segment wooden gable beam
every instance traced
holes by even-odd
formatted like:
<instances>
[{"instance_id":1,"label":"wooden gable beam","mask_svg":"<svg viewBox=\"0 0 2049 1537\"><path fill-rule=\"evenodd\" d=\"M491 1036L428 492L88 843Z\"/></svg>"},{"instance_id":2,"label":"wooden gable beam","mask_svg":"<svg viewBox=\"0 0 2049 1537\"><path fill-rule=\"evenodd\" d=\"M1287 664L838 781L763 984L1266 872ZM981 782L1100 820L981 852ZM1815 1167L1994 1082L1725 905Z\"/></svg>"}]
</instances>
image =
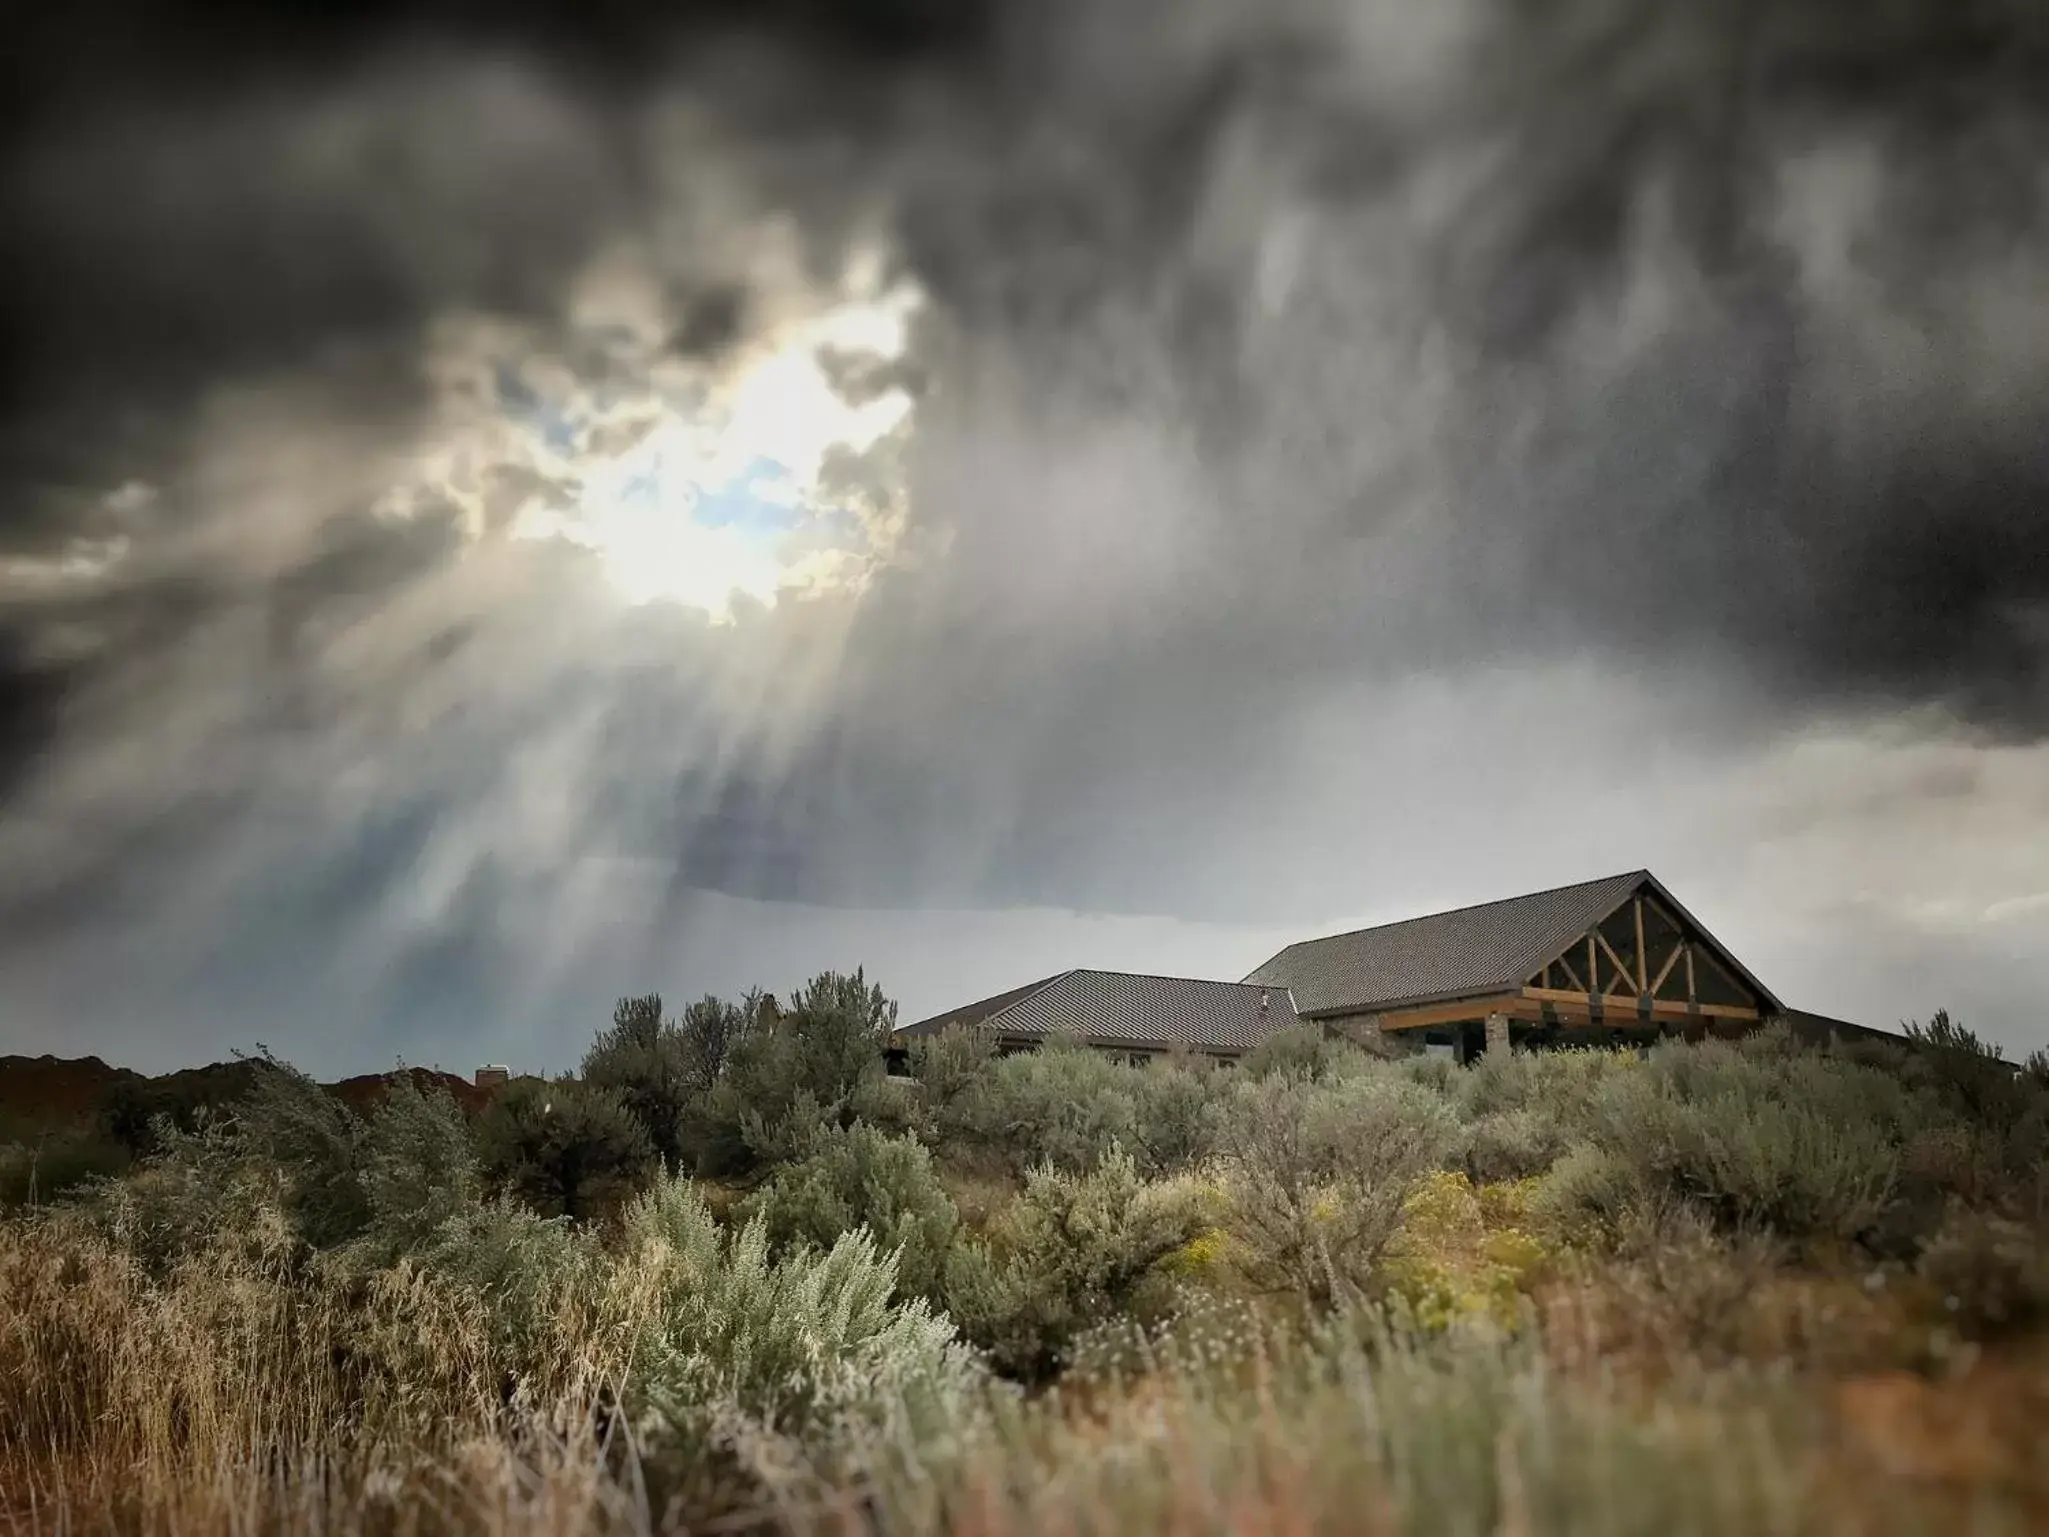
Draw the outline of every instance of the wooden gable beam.
<instances>
[{"instance_id":1,"label":"wooden gable beam","mask_svg":"<svg viewBox=\"0 0 2049 1537\"><path fill-rule=\"evenodd\" d=\"M1622 1025L1634 1021L1680 1024L1710 1020L1733 1024L1758 1020L1766 1013L1765 996L1744 979L1743 969L1694 923L1675 911L1659 891L1647 886L1632 894L1628 911L1637 944L1635 964L1627 963L1601 926L1623 914L1620 905L1528 980L1519 1003L1502 1011L1519 1020ZM1702 1003L1702 967L1712 965L1748 1002ZM1669 949L1654 957L1649 942L1653 918L1671 935ZM1685 999L1657 996L1683 968ZM1471 1018L1483 1005L1477 1001L1454 1006L1458 1017ZM1438 1008L1429 1023L1454 1017ZM1601 973L1604 958L1613 975L1604 979Z\"/></svg>"},{"instance_id":2,"label":"wooden gable beam","mask_svg":"<svg viewBox=\"0 0 2049 1537\"><path fill-rule=\"evenodd\" d=\"M1629 968L1598 928L1590 930L1590 937L1598 941L1600 948L1608 957L1621 979L1632 983L1636 981ZM1613 993L1612 987L1603 991ZM1626 996L1621 993L1616 996Z\"/></svg>"},{"instance_id":3,"label":"wooden gable beam","mask_svg":"<svg viewBox=\"0 0 2049 1537\"><path fill-rule=\"evenodd\" d=\"M1587 980L1578 975L1568 957L1562 954L1554 963L1564 973L1565 979L1572 983L1574 989L1583 992L1591 992L1592 988Z\"/></svg>"},{"instance_id":4,"label":"wooden gable beam","mask_svg":"<svg viewBox=\"0 0 2049 1537\"><path fill-rule=\"evenodd\" d=\"M1646 991L1655 995L1663 986L1687 950L1687 942L1682 934L1675 943L1672 953L1668 956L1659 972Z\"/></svg>"},{"instance_id":5,"label":"wooden gable beam","mask_svg":"<svg viewBox=\"0 0 2049 1537\"><path fill-rule=\"evenodd\" d=\"M1654 903L1654 908L1684 936L1687 942L1687 953L1683 962L1689 969L1689 997L1698 998L1700 989L1708 980L1699 972L1702 965L1711 965L1726 983L1764 1012L1770 1012L1778 1006L1763 981L1751 974L1741 961L1695 919L1653 879L1647 885L1648 899Z\"/></svg>"},{"instance_id":6,"label":"wooden gable beam","mask_svg":"<svg viewBox=\"0 0 2049 1537\"><path fill-rule=\"evenodd\" d=\"M1482 1021L1488 1014L1512 1012L1526 996L1541 989L1524 988L1519 991L1445 1002L1387 1012L1381 1016L1381 1029L1385 1032L1429 1027L1444 1024Z\"/></svg>"},{"instance_id":7,"label":"wooden gable beam","mask_svg":"<svg viewBox=\"0 0 2049 1537\"><path fill-rule=\"evenodd\" d=\"M1581 993L1527 986L1522 992L1525 1006L1551 1005L1556 1012L1568 1015L1593 1014L1615 1024L1642 1017L1644 1005L1635 995L1627 995L1617 1002L1618 995ZM1654 999L1649 1002L1650 1017L1661 1022L1679 1022L1702 1017L1732 1020L1755 1020L1761 1017L1757 1009L1743 1006L1706 1004ZM1530 1017L1527 1013L1511 1008L1504 1011L1519 1019Z\"/></svg>"}]
</instances>

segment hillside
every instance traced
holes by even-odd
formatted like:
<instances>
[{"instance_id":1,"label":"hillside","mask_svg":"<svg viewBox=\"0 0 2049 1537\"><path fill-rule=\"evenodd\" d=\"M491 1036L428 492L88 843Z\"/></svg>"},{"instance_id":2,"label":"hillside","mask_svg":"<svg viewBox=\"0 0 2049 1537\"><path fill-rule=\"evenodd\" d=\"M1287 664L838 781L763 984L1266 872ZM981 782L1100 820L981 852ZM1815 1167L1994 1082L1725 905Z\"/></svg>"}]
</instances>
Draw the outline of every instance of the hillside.
<instances>
[{"instance_id":1,"label":"hillside","mask_svg":"<svg viewBox=\"0 0 2049 1537\"><path fill-rule=\"evenodd\" d=\"M111 1065L96 1056L68 1059L46 1054L35 1056L0 1055L0 1140L71 1129L106 1114L119 1090L145 1095L166 1109L189 1110L200 1105L225 1106L248 1092L254 1070L251 1059L221 1062L154 1076ZM489 1094L458 1075L416 1066L404 1070L421 1089L441 1088L450 1094L465 1112L473 1114L489 1101ZM322 1086L360 1112L375 1104L396 1073L363 1074Z\"/></svg>"},{"instance_id":2,"label":"hillside","mask_svg":"<svg viewBox=\"0 0 2049 1537\"><path fill-rule=\"evenodd\" d=\"M35 1057L0 1055L0 1139L58 1129L95 1114L108 1102L117 1085L144 1085L151 1080L131 1070L113 1067L94 1055L72 1060L45 1055Z\"/></svg>"}]
</instances>

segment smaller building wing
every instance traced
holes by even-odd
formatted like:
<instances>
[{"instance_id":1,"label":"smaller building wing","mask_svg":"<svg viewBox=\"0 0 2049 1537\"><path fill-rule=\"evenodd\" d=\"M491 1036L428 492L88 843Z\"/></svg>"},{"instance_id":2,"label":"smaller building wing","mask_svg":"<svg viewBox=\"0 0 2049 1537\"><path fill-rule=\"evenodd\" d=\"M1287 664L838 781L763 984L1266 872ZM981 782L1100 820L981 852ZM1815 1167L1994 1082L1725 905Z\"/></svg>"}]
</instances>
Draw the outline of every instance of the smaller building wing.
<instances>
[{"instance_id":1,"label":"smaller building wing","mask_svg":"<svg viewBox=\"0 0 2049 1537\"><path fill-rule=\"evenodd\" d=\"M1040 1039L1058 1033L1073 1033L1092 1043L1158 1051L1177 1046L1212 1052L1237 1053L1254 1048L1276 1032L1298 1022L1287 989L1257 984L1076 969L902 1028L898 1038L932 1035L955 1025L985 1028L1014 1039Z\"/></svg>"},{"instance_id":2,"label":"smaller building wing","mask_svg":"<svg viewBox=\"0 0 2049 1537\"><path fill-rule=\"evenodd\" d=\"M924 1036L936 1035L949 1028L978 1026L989 1022L992 1017L1037 991L1060 981L1071 973L1061 973L896 1029L895 1036L899 1039L913 1039Z\"/></svg>"}]
</instances>

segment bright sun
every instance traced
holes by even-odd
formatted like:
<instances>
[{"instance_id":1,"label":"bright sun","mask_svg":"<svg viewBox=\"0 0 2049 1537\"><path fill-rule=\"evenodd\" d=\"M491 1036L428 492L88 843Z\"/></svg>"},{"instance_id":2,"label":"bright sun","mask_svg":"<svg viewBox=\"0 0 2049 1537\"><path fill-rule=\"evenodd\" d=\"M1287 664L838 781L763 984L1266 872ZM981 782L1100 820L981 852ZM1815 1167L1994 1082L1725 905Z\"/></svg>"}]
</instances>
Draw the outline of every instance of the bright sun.
<instances>
[{"instance_id":1,"label":"bright sun","mask_svg":"<svg viewBox=\"0 0 2049 1537\"><path fill-rule=\"evenodd\" d=\"M569 506L530 507L514 525L515 536L564 539L594 551L618 591L630 602L672 601L700 608L718 622L730 621L736 594L768 606L788 587L829 569L831 508L820 484L827 458L837 447L865 453L905 420L913 403L904 391L893 387L855 405L834 388L822 358L835 352L889 360L903 355L916 292L903 290L835 309L775 335L703 402L690 409L642 401L625 447L598 449L582 444L608 442L613 435L560 430L558 435L579 444L566 467L575 492Z\"/></svg>"}]
</instances>

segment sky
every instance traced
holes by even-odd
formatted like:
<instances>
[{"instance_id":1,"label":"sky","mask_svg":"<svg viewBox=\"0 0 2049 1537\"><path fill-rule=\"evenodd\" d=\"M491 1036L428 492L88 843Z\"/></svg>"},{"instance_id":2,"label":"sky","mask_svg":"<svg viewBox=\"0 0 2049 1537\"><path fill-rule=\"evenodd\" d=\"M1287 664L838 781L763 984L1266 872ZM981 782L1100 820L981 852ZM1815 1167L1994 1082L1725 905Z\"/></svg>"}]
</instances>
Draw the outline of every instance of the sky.
<instances>
[{"instance_id":1,"label":"sky","mask_svg":"<svg viewBox=\"0 0 2049 1537\"><path fill-rule=\"evenodd\" d=\"M1263 0L888 0L266 7L82 0L41 9L0 69L0 1046L164 1069L262 1045L328 1076L406 1062L570 1067L619 995L786 992L820 969L865 966L913 1019L1075 965L1237 978L1293 939L1647 866L1790 1004L1884 1026L1947 1007L2018 1054L2049 1043L2049 23L2034 0Z\"/></svg>"}]
</instances>

